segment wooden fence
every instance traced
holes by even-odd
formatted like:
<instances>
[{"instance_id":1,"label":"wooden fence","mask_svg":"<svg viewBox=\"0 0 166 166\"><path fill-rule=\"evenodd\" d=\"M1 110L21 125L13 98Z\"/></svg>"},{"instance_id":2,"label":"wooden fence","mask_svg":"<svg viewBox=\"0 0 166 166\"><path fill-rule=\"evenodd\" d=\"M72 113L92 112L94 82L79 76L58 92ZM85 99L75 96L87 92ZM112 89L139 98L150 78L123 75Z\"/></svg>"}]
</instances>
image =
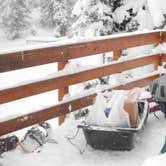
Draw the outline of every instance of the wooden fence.
<instances>
[{"instance_id":1,"label":"wooden fence","mask_svg":"<svg viewBox=\"0 0 166 166\"><path fill-rule=\"evenodd\" d=\"M95 40L88 41L79 43L69 44L57 46L48 46L41 48L37 48L30 50L20 50L18 51L5 53L0 55L0 73L41 65L57 62L58 64L58 70L62 70L67 62L71 59L79 58L101 53L112 51L114 52L113 60L117 60L120 56L122 50L133 47L151 44L157 46L158 44L166 41L166 32L162 31L154 31L154 32L124 35L120 37L102 37ZM119 73L124 71L151 64L154 64L154 70L164 61L166 61L166 56L163 54L156 54L120 62L114 63L96 68L89 69L72 74L49 78L38 81L25 83L21 85L5 89L0 90L0 104L6 103L23 98L35 95L49 91L53 90L58 89L58 96L59 100L62 100L64 94L68 93L68 87L75 84L109 75ZM60 117L60 123L62 123L64 119L64 115L72 111L91 105L96 94L92 94L87 96L74 99L67 102L61 102L58 104L48 108L32 113L2 122L0 122L0 135L2 135L15 131L34 124L48 120L55 117ZM139 79L130 83L116 87L115 89L128 89L138 85L141 87L148 85L150 82L160 75L156 74L155 75L149 76L143 79Z\"/></svg>"}]
</instances>

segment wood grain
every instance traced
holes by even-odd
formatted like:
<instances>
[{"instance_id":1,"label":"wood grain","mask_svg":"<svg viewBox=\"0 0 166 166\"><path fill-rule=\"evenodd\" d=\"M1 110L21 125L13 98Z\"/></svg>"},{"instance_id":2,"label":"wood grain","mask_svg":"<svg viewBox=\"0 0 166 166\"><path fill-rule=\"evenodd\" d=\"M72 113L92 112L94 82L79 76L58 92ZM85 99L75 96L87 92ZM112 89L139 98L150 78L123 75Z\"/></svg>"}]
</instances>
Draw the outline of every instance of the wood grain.
<instances>
[{"instance_id":1,"label":"wood grain","mask_svg":"<svg viewBox=\"0 0 166 166\"><path fill-rule=\"evenodd\" d=\"M150 33L144 33L140 34L121 37L106 39L95 41L87 42L76 44L66 45L54 47L36 49L34 50L28 50L16 52L5 54L1 54L0 57L0 72L4 72L14 70L41 65L50 63L59 62L65 61L71 59L83 57L96 54L107 52L115 50L120 50L128 48L142 45L159 43L160 41L160 32L152 32Z\"/></svg>"},{"instance_id":2,"label":"wood grain","mask_svg":"<svg viewBox=\"0 0 166 166\"><path fill-rule=\"evenodd\" d=\"M92 104L96 94L92 94L92 95L80 98L61 104L56 105L52 107L45 109L39 111L15 118L4 122L0 122L0 136L4 135L17 130L33 125L38 123L43 122L52 118L58 117L66 114L72 111L75 111L81 108L88 106ZM155 76L150 76L144 79L138 80L130 83L123 86L116 87L115 89L129 89L135 87L142 87L147 85L150 84L151 81L159 77L159 75L153 75ZM69 107L71 108L69 111Z\"/></svg>"},{"instance_id":3,"label":"wood grain","mask_svg":"<svg viewBox=\"0 0 166 166\"><path fill-rule=\"evenodd\" d=\"M98 78L109 75L122 72L126 70L129 70L134 68L139 67L158 62L159 64L160 59L160 55L151 55L153 56L144 57L136 59L118 63L102 67L84 71L69 75L67 75L59 77L31 83L20 86L2 90L0 92L0 104L23 98L53 90L62 88L67 87L71 85Z\"/></svg>"}]
</instances>

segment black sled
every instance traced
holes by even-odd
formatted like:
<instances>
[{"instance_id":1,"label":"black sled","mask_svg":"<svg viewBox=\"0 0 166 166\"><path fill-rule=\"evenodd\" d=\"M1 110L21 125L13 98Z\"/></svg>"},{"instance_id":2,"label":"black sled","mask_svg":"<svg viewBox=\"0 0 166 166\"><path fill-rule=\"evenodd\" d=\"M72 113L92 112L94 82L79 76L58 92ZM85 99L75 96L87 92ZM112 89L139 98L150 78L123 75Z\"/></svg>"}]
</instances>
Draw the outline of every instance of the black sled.
<instances>
[{"instance_id":1,"label":"black sled","mask_svg":"<svg viewBox=\"0 0 166 166\"><path fill-rule=\"evenodd\" d=\"M138 133L142 131L147 120L148 115L149 111L148 103L143 101L138 103L139 110L138 108L139 114L138 113L139 118L137 119L139 119L138 123L137 128L122 128L116 127L118 128L105 127L95 126L86 124L86 122L78 126L78 127L83 129L83 132L85 136L87 143L88 144L94 148L96 149L105 150L119 150L121 151L130 150L134 148L135 137Z\"/></svg>"}]
</instances>

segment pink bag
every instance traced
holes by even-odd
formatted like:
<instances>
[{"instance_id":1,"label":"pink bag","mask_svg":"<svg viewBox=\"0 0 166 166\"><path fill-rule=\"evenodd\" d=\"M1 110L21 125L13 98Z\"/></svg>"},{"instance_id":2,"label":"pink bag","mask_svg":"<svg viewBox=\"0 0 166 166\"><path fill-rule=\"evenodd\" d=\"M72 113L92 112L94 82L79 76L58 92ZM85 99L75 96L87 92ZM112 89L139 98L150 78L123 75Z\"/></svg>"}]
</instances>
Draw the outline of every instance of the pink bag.
<instances>
[{"instance_id":1,"label":"pink bag","mask_svg":"<svg viewBox=\"0 0 166 166\"><path fill-rule=\"evenodd\" d=\"M129 102L137 102L140 96L141 92L141 88L137 87L135 88L134 88L130 90L126 93L126 100Z\"/></svg>"}]
</instances>

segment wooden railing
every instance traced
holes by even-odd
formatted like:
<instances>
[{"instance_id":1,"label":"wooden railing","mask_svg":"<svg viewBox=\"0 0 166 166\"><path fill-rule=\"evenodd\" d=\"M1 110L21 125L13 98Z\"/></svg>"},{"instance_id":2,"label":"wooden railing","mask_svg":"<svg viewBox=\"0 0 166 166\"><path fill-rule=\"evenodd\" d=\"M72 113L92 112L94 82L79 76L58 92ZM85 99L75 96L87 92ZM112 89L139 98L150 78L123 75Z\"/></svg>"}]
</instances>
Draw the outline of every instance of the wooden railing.
<instances>
[{"instance_id":1,"label":"wooden railing","mask_svg":"<svg viewBox=\"0 0 166 166\"><path fill-rule=\"evenodd\" d=\"M166 41L166 32L162 31L155 31L155 32L124 35L119 37L113 36L96 38L96 40L82 41L81 43L77 43L55 46L53 44L35 48L31 49L18 50L5 53L0 55L0 73L10 71L56 62L58 63L58 70L62 70L67 62L71 59L79 58L101 53L112 51L114 52L114 56L113 60L117 60L120 56L121 51L128 48L144 45L152 44L156 46L161 43ZM59 100L62 100L64 94L68 93L68 87L75 84L109 75L118 73L138 67L145 66L145 65L154 64L154 70L164 61L166 61L166 55L156 54L143 57L133 59L126 61L118 61L111 64L76 72L72 74L59 76L48 78L43 78L43 80L39 80L33 81L16 86L5 89L0 90L0 104L8 103L9 102L38 94L57 89L59 90ZM60 103L51 107L41 110L36 111L32 113L2 122L0 122L0 135L3 135L31 125L45 121L55 117L63 116L68 113L90 105L91 105L96 94L91 94L64 102L60 102ZM153 80L159 76L158 74L154 74L145 78L141 78L127 84L115 87L115 89L128 89L133 87L138 86L142 87L147 85ZM63 118L61 118L59 123L63 123Z\"/></svg>"}]
</instances>

